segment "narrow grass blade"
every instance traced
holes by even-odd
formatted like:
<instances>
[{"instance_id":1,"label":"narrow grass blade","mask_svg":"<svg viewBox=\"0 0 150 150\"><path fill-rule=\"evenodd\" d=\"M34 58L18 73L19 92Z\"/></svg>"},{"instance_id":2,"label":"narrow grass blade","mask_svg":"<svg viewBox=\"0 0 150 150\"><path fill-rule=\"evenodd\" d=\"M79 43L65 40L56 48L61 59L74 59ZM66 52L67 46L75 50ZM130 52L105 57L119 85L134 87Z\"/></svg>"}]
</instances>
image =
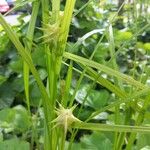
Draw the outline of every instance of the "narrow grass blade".
<instances>
[{"instance_id":1,"label":"narrow grass blade","mask_svg":"<svg viewBox=\"0 0 150 150\"><path fill-rule=\"evenodd\" d=\"M113 132L131 132L138 133L136 132L145 133L149 134L150 132L150 127L148 126L135 126L119 125L114 125L102 124L96 123L92 123L76 122L78 123L74 123L72 127L74 128L88 130L102 131Z\"/></svg>"},{"instance_id":2,"label":"narrow grass blade","mask_svg":"<svg viewBox=\"0 0 150 150\"><path fill-rule=\"evenodd\" d=\"M135 99L138 101L136 102L141 101L140 97L147 95L150 91L150 89L148 88L140 91L137 91L128 97L122 100L118 100L118 101L111 104L102 108L99 110L93 113L92 114L87 120L88 122L90 120L100 113L110 109L123 103L125 103L129 102L134 99Z\"/></svg>"},{"instance_id":3,"label":"narrow grass blade","mask_svg":"<svg viewBox=\"0 0 150 150\"><path fill-rule=\"evenodd\" d=\"M33 8L31 16L31 20L29 24L28 30L26 36L26 37L28 40L25 45L25 47L26 45L25 50L29 49L31 51L32 44L34 32L36 20L37 18L39 7L39 1L35 1L34 3L33 1ZM26 97L26 101L29 113L30 111L30 107L29 92L29 68L26 62L25 61L23 67L24 81L25 93Z\"/></svg>"},{"instance_id":4,"label":"narrow grass blade","mask_svg":"<svg viewBox=\"0 0 150 150\"><path fill-rule=\"evenodd\" d=\"M72 62L71 60L67 74L65 85L65 89L61 89L64 90L62 99L62 103L65 108L67 105L67 103L69 99L68 100L69 96L70 88L72 79L72 75L73 67Z\"/></svg>"},{"instance_id":5,"label":"narrow grass blade","mask_svg":"<svg viewBox=\"0 0 150 150\"><path fill-rule=\"evenodd\" d=\"M139 82L135 80L131 77L122 73L119 72L108 67L98 63L91 60L89 60L80 56L75 55L67 52L65 52L64 55L65 58L73 60L84 65L100 70L108 74L109 75L113 76L126 82L139 88L140 89L146 88L146 86Z\"/></svg>"},{"instance_id":6,"label":"narrow grass blade","mask_svg":"<svg viewBox=\"0 0 150 150\"><path fill-rule=\"evenodd\" d=\"M31 56L28 49L28 51L25 50L23 46L19 40L19 38L17 36L6 22L2 15L0 13L0 23L3 27L8 36L12 42L15 46L22 58L28 65L33 75L36 80L42 95L43 100L43 104L45 108L45 119L46 119L48 123L49 121L49 110L51 110L51 106L49 100L46 90L35 67L34 66L33 62L31 58Z\"/></svg>"},{"instance_id":7,"label":"narrow grass blade","mask_svg":"<svg viewBox=\"0 0 150 150\"><path fill-rule=\"evenodd\" d=\"M67 0L66 3L64 13L63 19L60 31L60 35L61 33L59 40L59 46L58 51L60 52L57 52L61 55L62 55L65 49L68 36L69 32L70 22L71 24L72 15L74 8L76 0Z\"/></svg>"}]
</instances>

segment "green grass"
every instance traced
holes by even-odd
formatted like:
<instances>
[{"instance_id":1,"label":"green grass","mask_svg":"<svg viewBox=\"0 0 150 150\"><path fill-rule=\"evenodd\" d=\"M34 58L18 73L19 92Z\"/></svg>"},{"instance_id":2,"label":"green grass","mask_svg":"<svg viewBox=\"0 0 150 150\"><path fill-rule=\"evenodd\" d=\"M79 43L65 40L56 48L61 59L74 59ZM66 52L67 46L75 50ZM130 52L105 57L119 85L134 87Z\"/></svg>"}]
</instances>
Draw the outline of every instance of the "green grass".
<instances>
[{"instance_id":1,"label":"green grass","mask_svg":"<svg viewBox=\"0 0 150 150\"><path fill-rule=\"evenodd\" d=\"M63 12L60 9L61 0L52 0L51 3L47 0L42 0L41 2L37 0L33 2L31 18L26 35L26 37L22 43L17 35L4 19L0 13L0 23L7 34L9 38L16 48L23 62L23 66L24 88L28 112L28 116L32 117L32 113L30 109L30 94L29 82L30 72L31 72L38 85L42 98L42 107L40 103L38 108L43 107L44 113L44 150L55 150L57 149L62 150L66 149L65 147L67 134L67 130L72 129L68 150L72 147L74 141L77 134L80 129L95 131L113 132L115 136L113 146L113 150L121 150L127 138L126 149L131 150L134 142L138 133L150 133L150 127L142 125L143 119L149 105L149 97L148 93L150 92L149 86L139 80L135 76L136 66L134 66L133 73L132 75L125 74L120 72L117 62L117 54L131 41L128 41L119 47L117 53L115 50L116 46L115 39L115 33L112 25L123 4L119 9L101 37L98 42L89 58L85 58L81 56L66 51L67 41L69 34L72 17L77 15L87 7L92 1L90 0L74 14L75 0L67 0ZM80 107L76 117L80 116L88 97L92 90L97 84L102 86L115 95L114 101L109 103L91 114L84 121L80 121L77 119L71 119L75 116L68 113L69 109L73 111L75 101L75 97L82 83L84 78L88 78L91 82L83 101ZM42 13L41 27L39 29L42 33L41 37L38 39L42 41L43 46L44 56L40 57L45 57L47 77L46 80L46 85L41 79L37 68L33 61L32 54L36 25L36 21L38 20L38 13L41 7ZM109 47L110 59L105 64L101 64L93 60L93 58L104 38L108 41ZM105 124L92 122L95 116L102 112L106 112L107 111L113 111L115 116L114 124ZM80 73L80 76L73 91L73 95L69 95L72 88L72 83L74 72ZM33 141L35 140L38 146L37 131L38 133L36 126L32 126L32 149L33 147ZM61 81L60 77L62 69L62 63L68 66L66 74L66 78ZM121 119L121 113L120 109L123 104L125 108L125 117L122 124ZM135 38L146 28L150 25L145 25L142 29L134 34L132 38ZM72 50L79 46L81 41L77 41L72 47ZM61 84L62 95L60 97L58 90ZM130 121L134 115L134 125L131 126ZM130 86L130 93L125 90L126 86ZM104 79L103 74L107 75L109 77ZM73 64L76 64L81 67L78 68ZM135 112L130 112L131 108ZM68 112L62 115L64 111ZM36 46L38 48L38 42ZM136 56L134 62L136 61ZM147 76L147 80L149 76Z\"/></svg>"}]
</instances>

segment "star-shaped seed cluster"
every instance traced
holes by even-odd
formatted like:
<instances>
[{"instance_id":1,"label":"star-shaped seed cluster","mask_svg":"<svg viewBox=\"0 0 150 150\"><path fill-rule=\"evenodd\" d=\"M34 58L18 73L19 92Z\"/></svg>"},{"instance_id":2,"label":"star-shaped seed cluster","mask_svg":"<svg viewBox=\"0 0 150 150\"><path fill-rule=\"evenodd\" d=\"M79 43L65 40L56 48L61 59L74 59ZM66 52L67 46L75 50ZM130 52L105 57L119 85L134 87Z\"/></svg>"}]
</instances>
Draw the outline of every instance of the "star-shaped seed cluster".
<instances>
[{"instance_id":1,"label":"star-shaped seed cluster","mask_svg":"<svg viewBox=\"0 0 150 150\"><path fill-rule=\"evenodd\" d=\"M68 129L71 125L72 123L77 122L81 122L80 120L73 115L73 110L77 107L75 106L74 106L69 109L70 108L65 109L60 103L59 105L59 109L57 108L56 110L57 118L52 121L52 123L56 123L55 127L61 125L59 126L63 126L65 133L66 133Z\"/></svg>"}]
</instances>

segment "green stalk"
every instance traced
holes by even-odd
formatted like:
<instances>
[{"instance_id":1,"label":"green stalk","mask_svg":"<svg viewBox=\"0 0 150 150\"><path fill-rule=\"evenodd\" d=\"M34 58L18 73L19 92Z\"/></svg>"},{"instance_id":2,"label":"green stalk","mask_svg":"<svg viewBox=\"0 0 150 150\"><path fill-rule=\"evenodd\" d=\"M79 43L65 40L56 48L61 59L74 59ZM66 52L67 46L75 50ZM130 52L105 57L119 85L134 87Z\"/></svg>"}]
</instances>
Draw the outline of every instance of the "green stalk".
<instances>
[{"instance_id":1,"label":"green stalk","mask_svg":"<svg viewBox=\"0 0 150 150\"><path fill-rule=\"evenodd\" d=\"M122 150L122 146L124 143L125 137L126 139L126 133L120 133L118 137L116 148L116 149L121 150ZM130 119L132 115L131 108L128 108L126 111L124 124L127 125L125 124L129 124ZM127 106L128 106L128 105L127 104Z\"/></svg>"},{"instance_id":2,"label":"green stalk","mask_svg":"<svg viewBox=\"0 0 150 150\"><path fill-rule=\"evenodd\" d=\"M48 23L49 19L49 0L43 0L41 1L42 3L42 19L45 26L45 23Z\"/></svg>"},{"instance_id":3,"label":"green stalk","mask_svg":"<svg viewBox=\"0 0 150 150\"><path fill-rule=\"evenodd\" d=\"M48 83L47 88L48 86L48 92L51 105L52 108L49 115L50 115L50 123L54 118L54 109L53 100L54 102L53 95L53 81L54 81L53 79L54 75L52 74L54 74L52 70L53 70L52 67L53 67L52 62L52 54L50 53L50 49L48 44L46 42L44 45L44 49L46 57L46 66L48 74ZM52 144L56 141L58 140L54 139L53 138L54 130L47 130L46 125L45 127L45 137L44 148L47 150L55 149L55 144ZM49 0L42 0L42 19L43 23L42 27L45 28L46 28L46 24L47 26L50 22L49 23L50 18L49 13ZM49 128L51 129L53 128L52 124L49 124ZM47 34L45 30L43 33L43 35L46 35ZM47 124L47 122L44 123ZM55 135L54 137L56 137Z\"/></svg>"},{"instance_id":4,"label":"green stalk","mask_svg":"<svg viewBox=\"0 0 150 150\"><path fill-rule=\"evenodd\" d=\"M70 25L71 23L72 15L74 8L76 0L67 0L65 6L64 14L60 30L60 36L59 40L58 44L59 42L58 49L58 54L62 55L66 47L66 44L69 32Z\"/></svg>"},{"instance_id":5,"label":"green stalk","mask_svg":"<svg viewBox=\"0 0 150 150\"><path fill-rule=\"evenodd\" d=\"M25 46L25 50L28 50L26 49L30 50L31 53L32 44L34 33L36 21L39 9L39 6L40 2L38 1L36 1L32 3L33 5L33 7L31 17L31 22L30 20L28 30L26 36L27 40ZM23 65L23 69L24 83L25 93L27 106L29 115L31 116L30 107L29 89L29 68L26 62L24 62ZM36 133L36 130L33 124L32 129L33 129L31 144L31 148L33 148L33 144Z\"/></svg>"},{"instance_id":6,"label":"green stalk","mask_svg":"<svg viewBox=\"0 0 150 150\"><path fill-rule=\"evenodd\" d=\"M131 77L122 73L119 72L108 67L98 63L91 60L89 60L80 56L75 55L67 52L65 52L64 55L65 58L73 60L84 65L95 68L96 69L100 70L108 74L109 75L116 77L119 79L120 79L126 82L139 88L140 89L148 88L148 87L139 82L135 80Z\"/></svg>"},{"instance_id":7,"label":"green stalk","mask_svg":"<svg viewBox=\"0 0 150 150\"><path fill-rule=\"evenodd\" d=\"M49 51L51 50L51 52L50 56L48 56L50 59L50 64L48 66L50 69L50 75L49 73L50 80L49 84L50 88L50 97L54 108L55 105L57 92L57 82L59 74L57 74L57 57L55 51L56 53L57 49L55 46L50 46ZM60 14L60 0L52 0L52 20L50 20L51 24L59 24ZM56 40L58 40L57 38Z\"/></svg>"},{"instance_id":8,"label":"green stalk","mask_svg":"<svg viewBox=\"0 0 150 150\"><path fill-rule=\"evenodd\" d=\"M87 66L85 66L83 71L82 72L78 81L76 87L72 96L70 100L70 102L69 106L70 108L73 104L74 98L75 100L75 96L77 92L77 90L78 90L84 76L87 70ZM105 35L106 34L103 34L96 46L89 59L90 60L92 60L99 46ZM78 41L74 44L73 48L74 47L77 45Z\"/></svg>"},{"instance_id":9,"label":"green stalk","mask_svg":"<svg viewBox=\"0 0 150 150\"><path fill-rule=\"evenodd\" d=\"M42 95L44 97L43 101L46 103L48 103L48 98L49 100L47 93L43 84L37 71L34 66L33 62L31 58L31 56L28 49L27 51L26 51L23 46L19 40L19 39L16 34L12 31L11 27L7 24L2 15L0 13L0 24L2 25L8 36L15 46L19 53L22 57L22 58L28 65L31 70L31 71L33 74L38 84L40 89L41 89ZM49 104L48 106L50 106Z\"/></svg>"},{"instance_id":10,"label":"green stalk","mask_svg":"<svg viewBox=\"0 0 150 150\"><path fill-rule=\"evenodd\" d=\"M150 127L148 126L144 127L146 126L135 126L119 125L111 125L105 124L93 123L77 122L73 124L72 127L73 128L82 129L89 130L100 131L115 132L125 132L138 133L136 132L145 133L149 133L150 131Z\"/></svg>"},{"instance_id":11,"label":"green stalk","mask_svg":"<svg viewBox=\"0 0 150 150\"><path fill-rule=\"evenodd\" d=\"M65 50L68 36L69 32L69 30L71 22L73 12L76 0L67 0L65 6L64 14L63 17L60 29L60 35L58 41L58 45L56 53L56 65L55 67L56 71L55 71L57 75L59 75L61 66L62 59L63 53Z\"/></svg>"},{"instance_id":12,"label":"green stalk","mask_svg":"<svg viewBox=\"0 0 150 150\"><path fill-rule=\"evenodd\" d=\"M28 30L26 36L27 40L25 50L29 49L31 52L33 38L34 34L35 25L39 9L39 3L40 3L39 1L35 1L34 3L33 1L33 8L29 25ZM25 61L23 65L24 83L25 91L26 101L28 109L29 115L30 113L30 107L29 92L29 68L27 64L26 63ZM28 45L28 49L27 47Z\"/></svg>"},{"instance_id":13,"label":"green stalk","mask_svg":"<svg viewBox=\"0 0 150 150\"><path fill-rule=\"evenodd\" d=\"M109 49L111 58L112 58L115 52L115 45L113 31L112 25L110 23L109 28L109 36L108 34L109 38L108 36L109 45ZM119 110L120 106L119 105L115 107L115 121L114 119L115 124L119 124L120 123L119 120ZM118 66L116 62L116 58L114 57L112 60L112 68L118 71ZM112 78L114 79L114 85L118 86L118 87L122 88L122 83L120 82L119 81L116 77ZM115 132L115 135L114 146L115 148L118 138L118 132ZM117 100L117 97L116 98Z\"/></svg>"},{"instance_id":14,"label":"green stalk","mask_svg":"<svg viewBox=\"0 0 150 150\"><path fill-rule=\"evenodd\" d=\"M84 77L86 72L88 69L88 68L89 67L85 66L82 72L75 88L73 95L72 94L69 105L70 108L73 104L74 98L75 100L75 94L76 96L77 90L78 90L83 78ZM104 33L102 36L95 47L94 50L91 55L89 59L90 60L92 60L95 54L98 49L99 46L105 35ZM71 137L71 140L68 147L68 150L71 149L72 144L74 139L76 135L78 130L74 131L73 132L73 133ZM99 77L97 77L97 76L96 74L96 78L93 79L94 82L93 87L95 83ZM75 46L78 45L78 40L74 45L73 47L77 47ZM88 92L84 99L85 102L88 95L89 92ZM82 108L84 103L83 102L80 108L81 111ZM83 67L82 65L81 67ZM99 74L97 75L99 76Z\"/></svg>"},{"instance_id":15,"label":"green stalk","mask_svg":"<svg viewBox=\"0 0 150 150\"><path fill-rule=\"evenodd\" d=\"M63 15L61 26L60 23L61 17L59 13L60 13L60 0L52 0L52 13L51 20L46 19L49 17L47 13L43 16L43 25L50 24L50 25L54 25L54 24L58 25L60 29L58 38L55 39L56 44L51 43L49 44L45 44L45 49L48 74L48 83L50 99L52 105L53 111L54 109L56 104L57 92L57 82L59 75L61 66L62 58L63 51L65 50L70 25L74 8L75 0L67 0L66 3L64 13L64 17ZM56 141L60 141L56 139L60 137L58 137L55 128L52 132L51 130L51 145L52 145L51 149L56 149L58 144L57 143ZM43 7L43 11L46 12L48 12L48 8L45 8L46 3L47 4L45 0L44 2L42 2ZM51 113L51 119L52 121L55 117L54 111L52 112ZM65 100L63 99L63 101L67 101ZM51 127L52 129L52 124Z\"/></svg>"},{"instance_id":16,"label":"green stalk","mask_svg":"<svg viewBox=\"0 0 150 150\"><path fill-rule=\"evenodd\" d=\"M77 117L78 118L86 101L88 96L92 89L95 85L97 81L97 79L99 76L99 74L97 78L96 77L94 81L87 90L87 92L80 107L78 112ZM78 131L78 128L76 131L75 129L72 133L71 139L68 147L68 150L71 149L72 144L75 137Z\"/></svg>"},{"instance_id":17,"label":"green stalk","mask_svg":"<svg viewBox=\"0 0 150 150\"><path fill-rule=\"evenodd\" d=\"M71 60L68 70L65 84L64 89L62 89L63 93L62 91L62 104L66 109L67 105L69 99L69 95L71 83L72 79L71 81L72 77L72 75L73 65Z\"/></svg>"},{"instance_id":18,"label":"green stalk","mask_svg":"<svg viewBox=\"0 0 150 150\"><path fill-rule=\"evenodd\" d=\"M131 111L132 107L131 109L131 104L129 103L130 104L126 104L126 108L125 119L124 124L130 124L130 120L132 116L133 112ZM124 133L120 133L118 140L118 144L117 147L118 145L117 149L120 150L122 149L122 145L123 145L125 140L124 139L126 138L126 134ZM132 77L135 78L136 67L137 67L136 63L137 51L137 47L135 47L134 52L134 59L133 61L134 63ZM136 34L138 33L137 24L137 13L135 8L134 13L135 11L135 16L134 20L135 19L134 21L136 26L135 28L135 32ZM130 93L134 93L132 92L136 90L134 89L139 89L136 87L134 88L130 88ZM137 37L136 35L134 39L136 42L137 44ZM134 102L136 106L137 102L137 101L135 100ZM136 7L134 3L134 8Z\"/></svg>"},{"instance_id":19,"label":"green stalk","mask_svg":"<svg viewBox=\"0 0 150 150\"><path fill-rule=\"evenodd\" d=\"M140 125L143 121L144 115L148 106L149 106L150 101L150 97L148 96L147 96L142 108L141 107L141 111L140 111L136 120L135 125ZM128 140L128 144L127 145L126 150L131 150L132 148L133 143L136 137L136 133L132 134L131 134Z\"/></svg>"},{"instance_id":20,"label":"green stalk","mask_svg":"<svg viewBox=\"0 0 150 150\"><path fill-rule=\"evenodd\" d=\"M48 95L45 88L39 75L35 67L34 66L31 56L29 52L31 51L29 50L25 50L25 49L19 40L19 39L15 33L14 33L10 27L6 22L2 15L0 13L0 23L3 27L9 38L15 46L18 51L18 52L21 56L23 60L24 61L28 64L29 68L31 71L39 87L42 97L44 109L45 119L47 123L46 125L48 132L51 130L49 126L48 125L49 121L50 123L50 118L49 113L50 115L51 106Z\"/></svg>"},{"instance_id":21,"label":"green stalk","mask_svg":"<svg viewBox=\"0 0 150 150\"><path fill-rule=\"evenodd\" d=\"M87 68L87 66L85 66L84 70L83 70L81 75L77 83L76 87L72 96L70 102L69 106L71 107L73 103L76 93L81 83ZM107 28L104 33L98 42L96 46L89 59L90 60L92 60L96 52L99 47L99 46L106 34ZM91 3L89 2L92 2L92 0L89 0L86 4L81 7L74 15L75 16L78 14ZM113 22L116 16L123 6L123 3L122 5L117 12L116 14L115 12L115 14L110 22L110 24ZM76 48L80 42L81 41L77 41L74 45L73 48Z\"/></svg>"},{"instance_id":22,"label":"green stalk","mask_svg":"<svg viewBox=\"0 0 150 150\"><path fill-rule=\"evenodd\" d=\"M139 98L146 95L150 92L150 89L143 89L145 90L138 91L134 93L128 97L124 99L120 100L118 100L118 101L113 103L109 105L104 107L105 108L102 108L99 110L91 114L93 115L89 116L89 118L85 121L88 121L92 119L97 115L100 113L110 109L111 108L112 108L119 105L123 103L127 103L132 101L130 100L137 99L137 102L142 100Z\"/></svg>"},{"instance_id":23,"label":"green stalk","mask_svg":"<svg viewBox=\"0 0 150 150\"><path fill-rule=\"evenodd\" d=\"M66 134L64 129L62 130L61 139L61 150L65 150L65 146Z\"/></svg>"},{"instance_id":24,"label":"green stalk","mask_svg":"<svg viewBox=\"0 0 150 150\"><path fill-rule=\"evenodd\" d=\"M60 18L60 0L52 0L52 22L51 20L52 24L58 22Z\"/></svg>"}]
</instances>

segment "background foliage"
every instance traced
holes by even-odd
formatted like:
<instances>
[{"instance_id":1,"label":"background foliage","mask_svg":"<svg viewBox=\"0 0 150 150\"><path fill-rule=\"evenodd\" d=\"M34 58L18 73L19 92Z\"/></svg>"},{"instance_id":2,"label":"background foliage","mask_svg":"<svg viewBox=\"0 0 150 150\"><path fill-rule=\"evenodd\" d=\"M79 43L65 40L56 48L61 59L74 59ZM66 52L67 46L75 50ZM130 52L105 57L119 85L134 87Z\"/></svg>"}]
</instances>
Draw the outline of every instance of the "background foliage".
<instances>
[{"instance_id":1,"label":"background foliage","mask_svg":"<svg viewBox=\"0 0 150 150\"><path fill-rule=\"evenodd\" d=\"M149 61L150 57L150 30L149 1L130 1L123 3L125 1L101 0L103 1L93 0L87 1L77 0L71 25L68 40L66 51L82 56L89 59L100 38L102 39L92 60L131 76L138 81L149 86L150 82L150 65ZM8 145L10 145L16 150L17 148L27 150L30 146L34 149L37 147L42 149L43 145L43 109L41 106L41 96L39 89L31 73L29 82L30 88L30 104L32 116L28 115L26 100L24 92L23 73L23 63L15 48L7 36L2 27L0 27L0 149L9 150ZM78 105L74 113L80 120L85 121L94 112L99 110L115 101L119 98L107 88L85 77L82 81L80 86L76 94L74 103ZM109 124L136 125L136 119L140 109L144 102L138 103L133 101L133 102L126 105L122 104L117 108L108 109L98 114L92 121L93 122ZM76 135L71 149L106 150L111 150L115 141L115 134L111 132L103 132L79 130ZM41 26L41 12L39 12L36 24L35 34L32 52L32 59L37 69L44 84L46 84L46 79L48 75L46 68L44 50L42 40L38 38L42 35L40 28L37 28ZM133 145L133 149L138 150L142 149L147 150L150 148L149 135L140 133L135 137ZM26 35L28 24L22 19L30 12L25 12L19 17L20 25L14 26L12 27L24 45L24 39L26 39ZM131 94L139 88L137 87L133 87L123 83L103 72L97 72L100 74L106 79L112 83L113 83L128 93ZM69 60L63 59L64 64L62 66L61 72L58 85L58 92L60 99L62 95L64 87L63 87L67 74L68 67L64 63L70 64ZM73 70L73 77L71 83L71 88L69 94L72 95L81 74L80 74ZM140 124L145 125L149 125L150 118L149 115L150 113L149 104ZM82 72L83 70L83 66L74 62L72 66ZM71 136L70 132L67 133L66 150L69 146L69 143ZM120 148L125 149L127 143L123 141ZM88 2L87 6L77 14L79 9L87 3ZM114 16L120 7L122 8L114 18ZM107 27L112 21L112 29ZM64 0L60 8L64 9ZM119 116L115 117L118 110ZM131 138L127 133L126 138ZM80 109L81 103L83 105L81 111ZM126 135L119 135L124 137Z\"/></svg>"}]
</instances>

